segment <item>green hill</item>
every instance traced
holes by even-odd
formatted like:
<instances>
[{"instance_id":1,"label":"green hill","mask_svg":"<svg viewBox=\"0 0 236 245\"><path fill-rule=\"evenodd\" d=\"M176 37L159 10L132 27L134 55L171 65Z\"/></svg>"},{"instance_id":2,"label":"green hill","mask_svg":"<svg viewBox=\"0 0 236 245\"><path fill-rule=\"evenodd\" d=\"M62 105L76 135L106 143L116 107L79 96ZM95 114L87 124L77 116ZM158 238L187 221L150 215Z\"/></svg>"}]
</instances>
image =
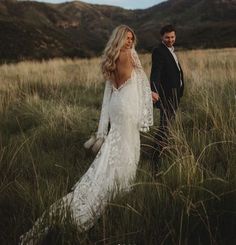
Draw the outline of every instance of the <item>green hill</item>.
<instances>
[{"instance_id":1,"label":"green hill","mask_svg":"<svg viewBox=\"0 0 236 245\"><path fill-rule=\"evenodd\" d=\"M0 3L0 60L7 61L26 59L44 59L56 57L88 57L100 55L111 32L118 24L126 24L134 28L137 34L139 42L138 45L138 50L149 51L159 42L159 30L161 26L168 23L172 23L176 26L178 33L177 46L184 48L210 48L231 47L235 46L236 10L236 4L234 0L170 0L143 10L127 10L122 8L103 5L99 5L89 4L78 1L59 4L54 4L25 1L2 0Z\"/></svg>"}]
</instances>

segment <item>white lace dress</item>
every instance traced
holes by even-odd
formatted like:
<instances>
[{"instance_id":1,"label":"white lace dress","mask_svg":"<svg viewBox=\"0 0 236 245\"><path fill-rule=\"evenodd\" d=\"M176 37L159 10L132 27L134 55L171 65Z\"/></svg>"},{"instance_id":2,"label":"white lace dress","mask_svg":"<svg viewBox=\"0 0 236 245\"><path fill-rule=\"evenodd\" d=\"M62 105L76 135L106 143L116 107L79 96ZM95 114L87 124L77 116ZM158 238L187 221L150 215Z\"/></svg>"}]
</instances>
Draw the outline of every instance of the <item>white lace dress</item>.
<instances>
[{"instance_id":1,"label":"white lace dress","mask_svg":"<svg viewBox=\"0 0 236 245\"><path fill-rule=\"evenodd\" d=\"M142 68L135 50L132 50L132 55L135 66L129 79L117 89L113 87L110 81L106 82L103 101L102 108L97 137L105 137L105 140L95 159L87 171L73 188L71 192L55 203L51 206L50 211L58 210L59 205L69 207L73 217L81 230L85 230L93 226L94 220L100 216L110 198L116 194L118 190L127 191L130 189L130 185L135 176L140 154L140 135L139 131L147 131L149 127L153 122L152 109L151 92L149 82ZM36 235L37 227L43 217L41 217L35 224L33 228L22 237L22 245L31 237ZM110 122L110 129L108 133L108 125Z\"/></svg>"}]
</instances>

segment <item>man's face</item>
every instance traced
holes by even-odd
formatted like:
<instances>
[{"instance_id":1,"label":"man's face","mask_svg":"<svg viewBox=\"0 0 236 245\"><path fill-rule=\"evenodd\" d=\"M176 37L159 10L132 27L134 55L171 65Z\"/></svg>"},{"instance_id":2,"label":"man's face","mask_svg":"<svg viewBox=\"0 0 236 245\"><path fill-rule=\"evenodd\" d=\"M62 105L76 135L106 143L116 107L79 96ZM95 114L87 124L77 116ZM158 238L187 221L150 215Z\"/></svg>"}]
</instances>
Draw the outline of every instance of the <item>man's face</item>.
<instances>
[{"instance_id":1,"label":"man's face","mask_svg":"<svg viewBox=\"0 0 236 245\"><path fill-rule=\"evenodd\" d=\"M161 38L163 42L164 42L167 47L172 47L174 44L176 39L176 35L174 31L165 33L164 34Z\"/></svg>"}]
</instances>

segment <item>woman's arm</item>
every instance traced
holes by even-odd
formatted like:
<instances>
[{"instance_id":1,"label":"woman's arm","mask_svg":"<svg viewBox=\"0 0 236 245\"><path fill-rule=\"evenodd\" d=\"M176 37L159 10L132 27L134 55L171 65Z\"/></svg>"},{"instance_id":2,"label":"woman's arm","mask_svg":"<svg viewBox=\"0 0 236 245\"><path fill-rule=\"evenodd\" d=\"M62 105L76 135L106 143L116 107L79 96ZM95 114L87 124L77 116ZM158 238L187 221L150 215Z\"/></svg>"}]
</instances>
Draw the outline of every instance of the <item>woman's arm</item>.
<instances>
[{"instance_id":1,"label":"woman's arm","mask_svg":"<svg viewBox=\"0 0 236 245\"><path fill-rule=\"evenodd\" d=\"M96 134L97 138L104 138L106 137L108 133L109 119L109 106L112 90L112 85L110 81L106 81L104 93L102 105L100 117L98 129Z\"/></svg>"}]
</instances>

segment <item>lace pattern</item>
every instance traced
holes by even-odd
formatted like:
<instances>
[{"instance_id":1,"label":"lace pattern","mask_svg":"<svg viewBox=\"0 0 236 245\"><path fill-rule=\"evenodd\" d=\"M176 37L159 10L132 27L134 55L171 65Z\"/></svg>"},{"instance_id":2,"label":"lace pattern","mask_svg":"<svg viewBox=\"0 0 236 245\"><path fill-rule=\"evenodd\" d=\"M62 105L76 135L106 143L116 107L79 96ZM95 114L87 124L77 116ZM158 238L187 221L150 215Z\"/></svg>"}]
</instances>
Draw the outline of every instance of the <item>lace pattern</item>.
<instances>
[{"instance_id":1,"label":"lace pattern","mask_svg":"<svg viewBox=\"0 0 236 245\"><path fill-rule=\"evenodd\" d=\"M151 92L148 80L143 70L139 59L135 50L132 50L132 55L135 67L130 80L119 89L113 90L111 82L106 82L99 125L97 133L97 137L105 137L105 140L96 157L87 171L82 177L74 186L71 192L55 203L50 207L49 214L52 214L55 210L60 211L64 219L66 215L65 210L65 206L69 207L72 215L81 230L87 230L94 224L94 220L100 217L111 197L115 196L120 190L129 192L131 183L135 177L140 154L140 135L139 131L147 131L153 122ZM34 238L47 231L47 227L39 231L41 222L43 218L44 214L35 223L32 229L22 236L21 244L29 244L30 239ZM108 134L108 126L110 122L110 129Z\"/></svg>"},{"instance_id":2,"label":"lace pattern","mask_svg":"<svg viewBox=\"0 0 236 245\"><path fill-rule=\"evenodd\" d=\"M106 81L104 93L103 99L102 106L99 123L98 129L96 134L97 138L104 138L106 137L108 132L109 118L109 112L108 114L109 108L109 102L111 97L112 91L112 84L110 81Z\"/></svg>"},{"instance_id":3,"label":"lace pattern","mask_svg":"<svg viewBox=\"0 0 236 245\"><path fill-rule=\"evenodd\" d=\"M139 109L140 107L139 113L140 111L139 118L139 128L141 132L146 132L150 129L148 128L153 125L153 106L151 94L150 83L143 69L139 58L135 49L131 49L131 55L135 66L136 76L136 80L138 88L139 98Z\"/></svg>"}]
</instances>

